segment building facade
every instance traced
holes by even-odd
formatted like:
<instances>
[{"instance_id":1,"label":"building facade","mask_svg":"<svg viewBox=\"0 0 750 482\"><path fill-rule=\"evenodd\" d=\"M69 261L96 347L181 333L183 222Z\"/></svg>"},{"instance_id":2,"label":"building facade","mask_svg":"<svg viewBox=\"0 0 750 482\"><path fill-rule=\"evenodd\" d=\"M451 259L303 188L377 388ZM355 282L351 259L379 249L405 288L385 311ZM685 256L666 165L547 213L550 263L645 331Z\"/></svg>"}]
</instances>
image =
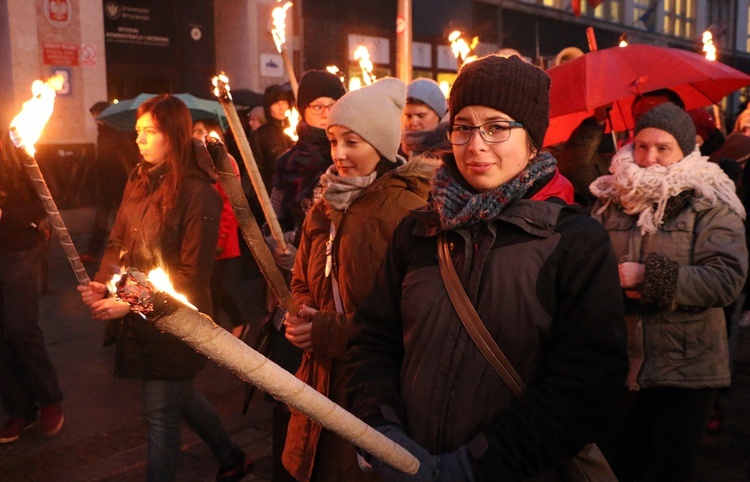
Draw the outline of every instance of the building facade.
<instances>
[{"instance_id":1,"label":"building facade","mask_svg":"<svg viewBox=\"0 0 750 482\"><path fill-rule=\"evenodd\" d=\"M95 101L130 98L142 92L186 92L211 99L210 78L221 70L227 73L233 90L261 93L267 85L288 82L289 73L272 37L272 10L287 3L265 0L0 0L0 120L6 127L30 94L31 81L58 73L66 76L66 87L59 95L54 114L40 142L57 145L91 144L96 137L96 127L87 110ZM595 7L582 0L580 16L573 15L573 0L412 0L413 77L426 76L451 84L458 66L447 36L456 29L467 39L478 39L473 53L481 55L510 47L541 67L553 66L562 50L571 47L589 51L586 27L593 27L598 49L614 46L625 36L628 42L675 47L700 52L702 32L711 30L720 61L750 74L749 0L603 0ZM359 62L353 57L356 46L366 45L376 78L396 73L397 0L295 0L286 17L286 49L297 78L307 69L336 66L348 80L362 76ZM742 93L729 100L728 111L745 99Z\"/></svg>"}]
</instances>

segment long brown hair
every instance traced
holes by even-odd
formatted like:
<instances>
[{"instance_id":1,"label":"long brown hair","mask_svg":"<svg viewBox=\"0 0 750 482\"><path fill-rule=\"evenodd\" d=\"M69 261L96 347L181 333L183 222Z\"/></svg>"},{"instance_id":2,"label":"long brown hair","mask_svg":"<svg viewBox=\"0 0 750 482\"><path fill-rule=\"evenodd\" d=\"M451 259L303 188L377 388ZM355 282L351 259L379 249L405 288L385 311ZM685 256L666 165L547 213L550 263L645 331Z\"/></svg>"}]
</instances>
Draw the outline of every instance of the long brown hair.
<instances>
[{"instance_id":1,"label":"long brown hair","mask_svg":"<svg viewBox=\"0 0 750 482\"><path fill-rule=\"evenodd\" d=\"M146 101L140 105L137 111L136 118L140 118L143 114L150 113L157 128L164 134L169 146L169 152L165 161L168 168L163 181L157 189L153 200L160 209L160 213L163 220L176 203L185 174L186 168L190 163L193 155L192 140L192 120L189 110L181 100L169 94L160 94Z\"/></svg>"}]
</instances>

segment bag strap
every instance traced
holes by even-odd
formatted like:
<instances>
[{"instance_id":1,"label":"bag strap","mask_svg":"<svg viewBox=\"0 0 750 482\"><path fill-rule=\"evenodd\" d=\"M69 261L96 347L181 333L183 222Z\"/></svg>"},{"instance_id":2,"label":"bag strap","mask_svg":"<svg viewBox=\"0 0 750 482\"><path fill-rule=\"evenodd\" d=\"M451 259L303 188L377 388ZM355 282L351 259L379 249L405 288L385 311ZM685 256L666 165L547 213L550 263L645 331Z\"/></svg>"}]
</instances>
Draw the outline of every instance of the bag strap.
<instances>
[{"instance_id":1,"label":"bag strap","mask_svg":"<svg viewBox=\"0 0 750 482\"><path fill-rule=\"evenodd\" d=\"M464 326L474 342L488 362L516 396L522 397L526 388L525 384L492 337L476 311L459 280L451 257L445 231L438 236L438 253L440 272L445 286L452 303Z\"/></svg>"}]
</instances>

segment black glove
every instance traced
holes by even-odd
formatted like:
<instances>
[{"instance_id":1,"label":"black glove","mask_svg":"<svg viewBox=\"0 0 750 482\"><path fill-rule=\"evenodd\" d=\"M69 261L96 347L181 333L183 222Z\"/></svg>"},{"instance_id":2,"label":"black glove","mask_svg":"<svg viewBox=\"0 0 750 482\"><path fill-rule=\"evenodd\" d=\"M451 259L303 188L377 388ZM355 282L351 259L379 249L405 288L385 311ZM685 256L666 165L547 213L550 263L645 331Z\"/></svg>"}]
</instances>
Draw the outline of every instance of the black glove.
<instances>
[{"instance_id":1,"label":"black glove","mask_svg":"<svg viewBox=\"0 0 750 482\"><path fill-rule=\"evenodd\" d=\"M286 247L286 252L281 251L273 236L266 236L264 239L272 254L275 262L280 269L286 271L291 271L293 267L297 250L295 246L287 242Z\"/></svg>"},{"instance_id":2,"label":"black glove","mask_svg":"<svg viewBox=\"0 0 750 482\"><path fill-rule=\"evenodd\" d=\"M377 430L404 448L417 458L420 464L419 470L416 474L412 475L402 472L392 467L388 464L372 456L368 457L370 463L375 470L385 482L435 482L438 472L438 458L432 455L426 450L408 437L404 432L402 428L396 425L385 425L387 426L376 427Z\"/></svg>"},{"instance_id":3,"label":"black glove","mask_svg":"<svg viewBox=\"0 0 750 482\"><path fill-rule=\"evenodd\" d=\"M442 454L438 456L440 464L438 476L436 482L475 482L474 472L470 461L470 457L467 446L463 445L453 452Z\"/></svg>"}]
</instances>

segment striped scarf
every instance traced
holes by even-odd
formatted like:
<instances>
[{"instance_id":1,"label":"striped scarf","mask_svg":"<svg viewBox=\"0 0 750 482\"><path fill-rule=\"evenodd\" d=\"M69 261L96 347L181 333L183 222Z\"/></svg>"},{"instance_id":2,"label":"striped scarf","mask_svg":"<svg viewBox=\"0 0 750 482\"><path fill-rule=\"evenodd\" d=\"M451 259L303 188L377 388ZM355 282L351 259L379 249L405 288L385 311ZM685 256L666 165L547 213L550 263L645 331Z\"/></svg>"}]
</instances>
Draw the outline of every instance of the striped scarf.
<instances>
[{"instance_id":1,"label":"striped scarf","mask_svg":"<svg viewBox=\"0 0 750 482\"><path fill-rule=\"evenodd\" d=\"M429 208L439 214L442 230L454 229L460 227L495 218L511 203L524 197L527 192L540 180L555 172L557 160L547 152L543 152L530 161L529 165L515 177L493 190L477 193L469 190L456 180L450 169L444 165L437 169L428 201Z\"/></svg>"}]
</instances>

